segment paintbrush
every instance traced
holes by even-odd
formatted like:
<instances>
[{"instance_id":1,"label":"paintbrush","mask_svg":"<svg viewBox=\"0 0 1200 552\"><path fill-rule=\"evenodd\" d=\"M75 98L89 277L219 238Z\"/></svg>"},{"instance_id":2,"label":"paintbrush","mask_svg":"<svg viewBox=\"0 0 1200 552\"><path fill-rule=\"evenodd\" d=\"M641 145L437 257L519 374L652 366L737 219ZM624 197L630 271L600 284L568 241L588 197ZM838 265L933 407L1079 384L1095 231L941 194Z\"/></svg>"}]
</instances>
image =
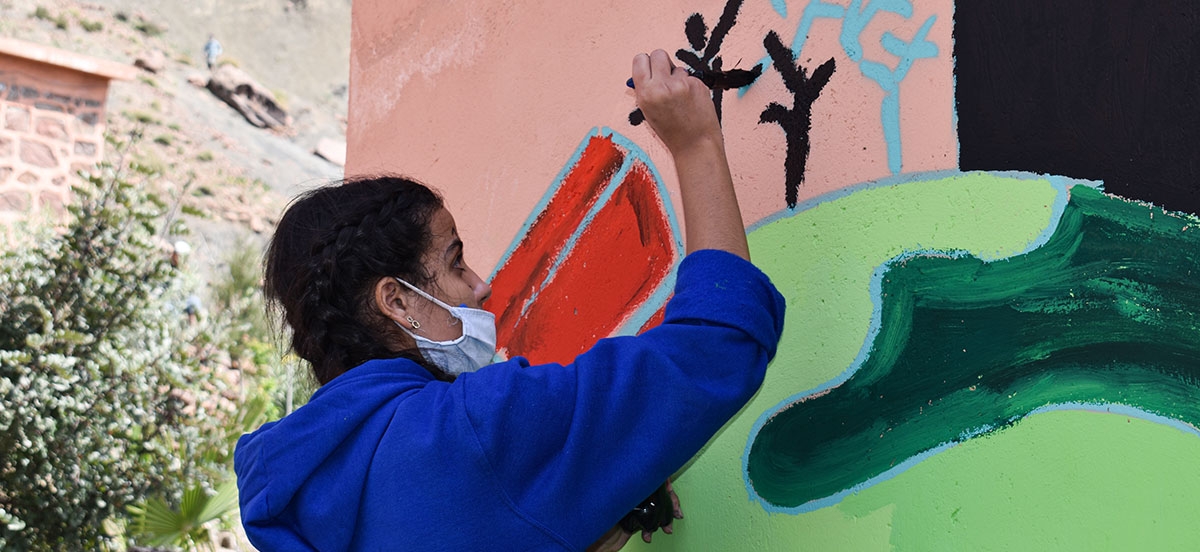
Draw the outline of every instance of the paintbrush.
<instances>
[{"instance_id":1,"label":"paintbrush","mask_svg":"<svg viewBox=\"0 0 1200 552\"><path fill-rule=\"evenodd\" d=\"M687 69L689 76L697 78L712 90L726 90L744 87L754 82L762 73L761 65L756 65L752 70L735 69L725 70L715 70L711 69L703 70ZM629 88L635 88L634 83L631 77L626 83Z\"/></svg>"}]
</instances>

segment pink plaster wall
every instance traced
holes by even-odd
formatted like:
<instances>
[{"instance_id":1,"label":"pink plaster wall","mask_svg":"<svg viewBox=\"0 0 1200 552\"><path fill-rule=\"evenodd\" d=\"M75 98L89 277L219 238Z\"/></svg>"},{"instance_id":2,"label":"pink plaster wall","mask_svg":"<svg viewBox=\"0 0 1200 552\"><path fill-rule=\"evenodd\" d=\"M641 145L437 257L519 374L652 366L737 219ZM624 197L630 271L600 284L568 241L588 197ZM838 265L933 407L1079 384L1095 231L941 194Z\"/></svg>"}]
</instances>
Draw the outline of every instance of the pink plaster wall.
<instances>
[{"instance_id":1,"label":"pink plaster wall","mask_svg":"<svg viewBox=\"0 0 1200 552\"><path fill-rule=\"evenodd\" d=\"M725 0L648 2L629 0L578 3L543 0L477 0L443 3L383 0L357 0L353 8L350 111L347 175L396 171L422 180L442 190L470 247L471 262L484 274L494 267L583 140L597 127L608 128L645 150L669 190L672 204L678 205L673 168L667 152L645 126L632 127L626 118L635 105L632 91L625 86L632 55L659 47L671 52L687 46L683 22L698 11L712 29L726 4ZM858 183L891 176L880 108L884 93L839 46L842 19L816 18L798 60L810 72L826 59L834 58L838 69L813 105L811 147L800 202ZM880 12L860 34L865 59L875 59L894 69L900 60L881 46L885 32L908 41L933 16L926 38L938 48L936 57L915 60L900 86L899 122L904 174L957 167L957 143L953 113L952 40L953 5L950 0L918 1L909 17ZM778 73L769 69L741 98L732 92L725 94L724 124L730 159L747 225L784 209L784 134L776 124L758 124L759 114L772 101L791 104ZM720 49L726 64L748 69L767 55L761 40L770 29L778 32L786 45L794 39L809 2L788 2L783 17L771 1L751 0L744 3L738 21ZM851 1L830 2L847 8Z\"/></svg>"}]
</instances>

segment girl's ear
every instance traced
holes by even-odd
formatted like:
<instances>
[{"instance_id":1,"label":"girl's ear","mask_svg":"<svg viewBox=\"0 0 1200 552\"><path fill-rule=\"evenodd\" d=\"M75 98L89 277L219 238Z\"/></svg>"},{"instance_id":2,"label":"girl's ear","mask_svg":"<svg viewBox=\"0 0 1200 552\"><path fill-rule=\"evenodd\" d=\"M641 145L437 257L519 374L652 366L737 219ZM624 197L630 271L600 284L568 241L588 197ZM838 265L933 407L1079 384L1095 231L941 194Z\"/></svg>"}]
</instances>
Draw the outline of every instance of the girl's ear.
<instances>
[{"instance_id":1,"label":"girl's ear","mask_svg":"<svg viewBox=\"0 0 1200 552\"><path fill-rule=\"evenodd\" d=\"M383 316L403 325L407 324L407 317L411 314L408 310L407 289L393 278L385 277L379 279L374 288L374 302L376 307Z\"/></svg>"}]
</instances>

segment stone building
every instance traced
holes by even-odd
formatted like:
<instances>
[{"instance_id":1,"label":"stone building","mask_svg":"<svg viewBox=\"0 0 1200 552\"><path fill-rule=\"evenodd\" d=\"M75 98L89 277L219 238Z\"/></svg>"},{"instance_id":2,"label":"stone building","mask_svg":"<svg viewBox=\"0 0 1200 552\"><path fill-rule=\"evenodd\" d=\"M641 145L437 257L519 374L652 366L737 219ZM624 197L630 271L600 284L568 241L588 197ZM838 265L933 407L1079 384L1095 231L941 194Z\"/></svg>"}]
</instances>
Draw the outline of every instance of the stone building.
<instances>
[{"instance_id":1,"label":"stone building","mask_svg":"<svg viewBox=\"0 0 1200 552\"><path fill-rule=\"evenodd\" d=\"M76 172L91 168L102 156L104 144L105 109L108 87L111 80L131 80L136 74L136 69L132 66L0 36L0 232L11 235L13 223L21 219L40 218L56 220L62 216Z\"/></svg>"}]
</instances>

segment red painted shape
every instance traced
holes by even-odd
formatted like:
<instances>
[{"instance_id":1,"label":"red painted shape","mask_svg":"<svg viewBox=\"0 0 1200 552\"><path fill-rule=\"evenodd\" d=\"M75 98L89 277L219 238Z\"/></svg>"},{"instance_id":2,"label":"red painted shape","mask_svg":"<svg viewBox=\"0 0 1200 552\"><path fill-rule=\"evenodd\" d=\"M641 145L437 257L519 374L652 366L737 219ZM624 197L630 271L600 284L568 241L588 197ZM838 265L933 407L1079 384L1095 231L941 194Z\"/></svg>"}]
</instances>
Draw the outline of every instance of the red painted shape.
<instances>
[{"instance_id":1,"label":"red painted shape","mask_svg":"<svg viewBox=\"0 0 1200 552\"><path fill-rule=\"evenodd\" d=\"M606 137L593 137L580 161L495 278L489 309L496 308L499 346L510 356L525 356L535 363L569 362L599 339L611 335L650 297L668 275L676 259L673 234L652 172L644 162L634 159L624 179L583 230L550 282L546 282L523 316L519 312L542 281L589 207L595 196L572 194L572 202L558 200L593 151L619 147ZM577 221L572 225L539 226L543 219ZM542 228L554 228L553 235Z\"/></svg>"},{"instance_id":2,"label":"red painted shape","mask_svg":"<svg viewBox=\"0 0 1200 552\"><path fill-rule=\"evenodd\" d=\"M625 154L607 136L593 136L577 162L563 179L558 189L490 283L492 287L492 295L484 307L496 315L498 344L502 349L511 342L520 325L522 308L545 279L556 257L624 161ZM510 349L509 356L521 354Z\"/></svg>"}]
</instances>

